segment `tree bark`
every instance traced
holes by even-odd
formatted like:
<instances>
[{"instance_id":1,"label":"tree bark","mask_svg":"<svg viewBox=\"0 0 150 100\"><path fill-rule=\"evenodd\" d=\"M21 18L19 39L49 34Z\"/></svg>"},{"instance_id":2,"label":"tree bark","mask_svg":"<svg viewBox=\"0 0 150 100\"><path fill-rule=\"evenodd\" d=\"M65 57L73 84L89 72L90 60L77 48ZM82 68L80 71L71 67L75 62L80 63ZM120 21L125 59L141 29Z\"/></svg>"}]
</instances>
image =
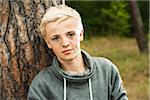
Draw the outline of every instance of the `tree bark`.
<instances>
[{"instance_id":1,"label":"tree bark","mask_svg":"<svg viewBox=\"0 0 150 100\"><path fill-rule=\"evenodd\" d=\"M34 76L42 69L50 64L52 60L52 56L47 47L45 43L39 34L40 33L39 28L40 21L47 8L56 4L60 4L62 2L59 0L54 0L56 1L50 0L1 0L0 3L0 100L26 100L26 98L29 86Z\"/></svg>"},{"instance_id":2,"label":"tree bark","mask_svg":"<svg viewBox=\"0 0 150 100\"><path fill-rule=\"evenodd\" d=\"M148 42L146 34L144 31L144 27L141 17L138 7L137 2L134 0L129 0L129 3L131 7L131 12L133 21L133 25L135 32L134 31L135 36L139 49L141 53L148 53Z\"/></svg>"}]
</instances>

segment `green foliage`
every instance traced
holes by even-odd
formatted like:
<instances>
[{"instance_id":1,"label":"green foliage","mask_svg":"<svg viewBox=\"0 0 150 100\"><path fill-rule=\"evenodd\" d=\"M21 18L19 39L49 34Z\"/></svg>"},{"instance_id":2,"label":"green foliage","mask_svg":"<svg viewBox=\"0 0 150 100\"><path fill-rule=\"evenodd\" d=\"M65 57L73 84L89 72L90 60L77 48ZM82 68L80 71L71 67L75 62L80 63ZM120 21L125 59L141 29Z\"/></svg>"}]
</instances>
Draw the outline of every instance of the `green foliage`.
<instances>
[{"instance_id":1,"label":"green foliage","mask_svg":"<svg viewBox=\"0 0 150 100\"><path fill-rule=\"evenodd\" d=\"M126 8L128 5L128 3L123 1L112 1L110 7L108 8L102 8L102 13L103 17L105 20L104 22L103 23L105 27L105 32L113 34L123 35L127 35L125 34L129 33L131 25L130 25L129 21L130 17L129 13L126 9ZM106 18L107 20L106 22Z\"/></svg>"}]
</instances>

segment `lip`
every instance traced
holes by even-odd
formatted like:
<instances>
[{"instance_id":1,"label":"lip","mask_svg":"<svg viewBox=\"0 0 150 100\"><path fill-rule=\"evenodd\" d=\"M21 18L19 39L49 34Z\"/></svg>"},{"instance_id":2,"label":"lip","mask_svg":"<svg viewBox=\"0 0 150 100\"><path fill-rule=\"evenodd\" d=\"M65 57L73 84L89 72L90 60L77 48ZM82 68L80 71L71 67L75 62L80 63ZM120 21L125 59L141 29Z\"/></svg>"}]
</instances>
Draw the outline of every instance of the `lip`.
<instances>
[{"instance_id":1,"label":"lip","mask_svg":"<svg viewBox=\"0 0 150 100\"><path fill-rule=\"evenodd\" d=\"M62 53L66 54L70 54L73 49L66 49L68 50L63 50Z\"/></svg>"}]
</instances>

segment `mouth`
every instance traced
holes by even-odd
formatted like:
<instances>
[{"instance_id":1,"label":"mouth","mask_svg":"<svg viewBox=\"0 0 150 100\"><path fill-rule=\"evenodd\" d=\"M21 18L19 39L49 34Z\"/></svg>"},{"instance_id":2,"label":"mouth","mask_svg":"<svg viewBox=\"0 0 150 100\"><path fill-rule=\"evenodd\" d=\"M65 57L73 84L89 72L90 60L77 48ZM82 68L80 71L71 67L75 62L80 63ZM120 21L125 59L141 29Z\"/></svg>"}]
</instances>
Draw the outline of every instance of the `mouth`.
<instances>
[{"instance_id":1,"label":"mouth","mask_svg":"<svg viewBox=\"0 0 150 100\"><path fill-rule=\"evenodd\" d=\"M65 53L63 54L67 55L71 53L73 49L66 49L68 50L63 50L62 53Z\"/></svg>"}]
</instances>

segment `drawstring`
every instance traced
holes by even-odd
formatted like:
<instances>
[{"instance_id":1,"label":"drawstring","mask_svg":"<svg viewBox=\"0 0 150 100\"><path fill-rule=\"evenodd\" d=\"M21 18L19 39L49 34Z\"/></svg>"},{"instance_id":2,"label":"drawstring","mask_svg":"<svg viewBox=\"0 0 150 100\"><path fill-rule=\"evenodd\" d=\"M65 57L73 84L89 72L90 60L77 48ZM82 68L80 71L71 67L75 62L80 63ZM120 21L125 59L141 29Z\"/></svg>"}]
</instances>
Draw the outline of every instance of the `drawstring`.
<instances>
[{"instance_id":1,"label":"drawstring","mask_svg":"<svg viewBox=\"0 0 150 100\"><path fill-rule=\"evenodd\" d=\"M92 90L91 79L89 77L89 87L90 95L90 99L93 100L93 95ZM63 78L64 82L64 100L66 100L66 78Z\"/></svg>"},{"instance_id":2,"label":"drawstring","mask_svg":"<svg viewBox=\"0 0 150 100\"><path fill-rule=\"evenodd\" d=\"M91 100L93 100L93 95L92 90L91 79L89 77L89 86L90 96Z\"/></svg>"},{"instance_id":3,"label":"drawstring","mask_svg":"<svg viewBox=\"0 0 150 100\"><path fill-rule=\"evenodd\" d=\"M64 79L64 100L66 100L66 78L62 78Z\"/></svg>"}]
</instances>

